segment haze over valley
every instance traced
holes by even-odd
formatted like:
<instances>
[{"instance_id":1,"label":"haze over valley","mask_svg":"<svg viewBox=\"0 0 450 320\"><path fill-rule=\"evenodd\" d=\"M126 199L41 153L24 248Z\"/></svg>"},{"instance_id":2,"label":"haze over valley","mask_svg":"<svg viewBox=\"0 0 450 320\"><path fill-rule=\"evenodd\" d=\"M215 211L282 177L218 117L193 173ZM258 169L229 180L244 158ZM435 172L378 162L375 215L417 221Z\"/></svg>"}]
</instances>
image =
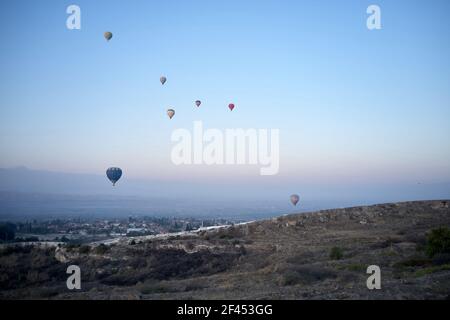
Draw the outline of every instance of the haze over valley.
<instances>
[{"instance_id":1,"label":"haze over valley","mask_svg":"<svg viewBox=\"0 0 450 320\"><path fill-rule=\"evenodd\" d=\"M117 217L126 217L130 215L163 216L175 216L251 220L277 216L296 211L310 211L333 208L397 201L431 199L441 199L450 197L450 183L405 183L400 189L398 185L382 185L346 187L332 186L307 185L299 181L295 187L293 182L283 186L278 184L258 186L228 183L211 185L207 183L184 181L159 181L130 179L126 177L113 189L101 175L68 173L34 170L23 167L8 169L0 169L0 220L17 220L29 218L88 217L94 218ZM286 196L293 189L302 191L301 207L293 209Z\"/></svg>"}]
</instances>

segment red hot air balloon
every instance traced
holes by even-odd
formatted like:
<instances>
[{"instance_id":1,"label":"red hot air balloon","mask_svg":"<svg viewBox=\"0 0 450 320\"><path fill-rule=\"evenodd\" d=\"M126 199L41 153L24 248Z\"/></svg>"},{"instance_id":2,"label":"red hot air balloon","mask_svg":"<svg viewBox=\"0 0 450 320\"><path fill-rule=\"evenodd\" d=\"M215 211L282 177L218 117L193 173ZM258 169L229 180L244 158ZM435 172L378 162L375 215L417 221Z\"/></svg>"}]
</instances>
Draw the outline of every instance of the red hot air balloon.
<instances>
[{"instance_id":1,"label":"red hot air balloon","mask_svg":"<svg viewBox=\"0 0 450 320\"><path fill-rule=\"evenodd\" d=\"M232 103L230 103L229 106L228 106L231 111L233 111L233 110L235 107L236 106Z\"/></svg>"}]
</instances>

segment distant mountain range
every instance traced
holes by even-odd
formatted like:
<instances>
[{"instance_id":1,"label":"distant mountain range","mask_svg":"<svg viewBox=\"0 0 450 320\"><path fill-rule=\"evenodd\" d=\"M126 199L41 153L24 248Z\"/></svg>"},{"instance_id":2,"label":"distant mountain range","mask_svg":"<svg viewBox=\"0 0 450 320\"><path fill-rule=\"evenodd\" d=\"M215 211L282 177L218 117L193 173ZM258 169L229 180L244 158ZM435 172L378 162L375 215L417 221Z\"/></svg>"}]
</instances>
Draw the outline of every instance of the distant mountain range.
<instances>
[{"instance_id":1,"label":"distant mountain range","mask_svg":"<svg viewBox=\"0 0 450 320\"><path fill-rule=\"evenodd\" d=\"M265 203L252 202L242 203L232 203L183 199L157 198L138 196L86 195L77 195L19 192L0 191L0 220L10 220L14 221L40 217L45 218L77 217L102 218L120 217L132 215L194 217L200 217L211 218L211 217L241 220L249 220L273 216L286 211L281 205L277 207L269 206Z\"/></svg>"},{"instance_id":2,"label":"distant mountain range","mask_svg":"<svg viewBox=\"0 0 450 320\"><path fill-rule=\"evenodd\" d=\"M129 180L125 175L120 182L120 185L116 188L112 188L106 176L89 174L80 174L27 169L26 167L18 167L9 169L0 168L0 191L32 192L60 194L82 194L86 195L101 194L132 195L147 195L158 190L160 194L163 190L161 184L150 183L147 181Z\"/></svg>"},{"instance_id":3,"label":"distant mountain range","mask_svg":"<svg viewBox=\"0 0 450 320\"><path fill-rule=\"evenodd\" d=\"M68 173L28 169L24 167L6 169L0 167L0 219L21 219L29 217L57 217L61 215L89 215L94 217L105 216L136 215L157 215L218 217L248 220L277 216L287 213L309 211L359 205L364 205L383 202L449 198L450 183L433 184L387 185L350 186L309 185L293 183L289 185L273 185L261 183L246 184L240 183L226 185L219 182L185 181L162 181L130 179L125 175L114 188L104 175ZM298 207L291 206L289 200L290 192L299 192L301 200Z\"/></svg>"},{"instance_id":4,"label":"distant mountain range","mask_svg":"<svg viewBox=\"0 0 450 320\"><path fill-rule=\"evenodd\" d=\"M274 207L271 203L252 200L231 202L226 200L203 199L198 196L194 197L184 192L183 186L178 186L178 190L174 185L167 182L140 181L123 178L117 187L112 187L105 176L32 170L22 167L8 169L0 169L0 220L13 220L38 217L79 216L105 217L129 215L174 216L193 216L218 217L242 219L253 219L257 217L267 217L289 208L287 204Z\"/></svg>"}]
</instances>

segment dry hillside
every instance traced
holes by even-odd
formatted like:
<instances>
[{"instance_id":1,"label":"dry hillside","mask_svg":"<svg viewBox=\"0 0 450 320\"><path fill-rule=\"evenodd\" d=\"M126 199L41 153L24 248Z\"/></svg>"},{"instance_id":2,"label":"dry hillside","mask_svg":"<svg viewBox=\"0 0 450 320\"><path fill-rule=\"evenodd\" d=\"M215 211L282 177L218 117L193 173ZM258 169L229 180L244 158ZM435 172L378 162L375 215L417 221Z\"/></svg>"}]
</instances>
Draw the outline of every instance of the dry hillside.
<instances>
[{"instance_id":1,"label":"dry hillside","mask_svg":"<svg viewBox=\"0 0 450 320\"><path fill-rule=\"evenodd\" d=\"M0 298L105 299L346 299L445 299L450 297L450 255L446 252L431 257L426 254L427 235L433 229L450 225L449 201L419 201L339 209L292 215L220 229L161 239L138 238L107 246L95 244L89 247L63 247L55 249L29 248L2 250L1 258ZM65 286L65 268L71 264L78 264L82 271L82 290L77 292L69 291ZM368 290L366 286L366 270L369 265L377 265L381 268L382 290Z\"/></svg>"}]
</instances>

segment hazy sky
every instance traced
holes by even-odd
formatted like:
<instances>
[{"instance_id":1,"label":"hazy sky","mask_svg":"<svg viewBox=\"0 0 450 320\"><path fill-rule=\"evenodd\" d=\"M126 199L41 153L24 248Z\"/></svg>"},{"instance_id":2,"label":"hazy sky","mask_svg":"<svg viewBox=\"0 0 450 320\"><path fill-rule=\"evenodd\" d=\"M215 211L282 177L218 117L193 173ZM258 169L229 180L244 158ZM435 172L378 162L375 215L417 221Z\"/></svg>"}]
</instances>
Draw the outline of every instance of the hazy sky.
<instances>
[{"instance_id":1,"label":"hazy sky","mask_svg":"<svg viewBox=\"0 0 450 320\"><path fill-rule=\"evenodd\" d=\"M346 185L441 183L450 181L450 18L450 2L446 0L422 1L296 1L202 1L198 0L184 1L33 1L7 0L0 3L0 167L25 166L35 169L80 173L103 174L108 166L121 166L127 177L173 181L187 181L234 184L241 195L240 183L272 187L285 184ZM174 166L170 159L172 131L177 128L192 129L194 120L202 120L205 128L280 128L280 174L270 177L259 177L259 166ZM382 29L371 31L366 28L366 9L371 3L381 6ZM81 7L81 30L68 30L66 9L71 3ZM165 113L170 106L177 110L174 119L169 121ZM105 30L115 34L109 43L103 37ZM162 74L169 80L164 87L158 82ZM231 113L226 106L232 101L237 108ZM196 99L203 100L199 110L193 106Z\"/></svg>"}]
</instances>

